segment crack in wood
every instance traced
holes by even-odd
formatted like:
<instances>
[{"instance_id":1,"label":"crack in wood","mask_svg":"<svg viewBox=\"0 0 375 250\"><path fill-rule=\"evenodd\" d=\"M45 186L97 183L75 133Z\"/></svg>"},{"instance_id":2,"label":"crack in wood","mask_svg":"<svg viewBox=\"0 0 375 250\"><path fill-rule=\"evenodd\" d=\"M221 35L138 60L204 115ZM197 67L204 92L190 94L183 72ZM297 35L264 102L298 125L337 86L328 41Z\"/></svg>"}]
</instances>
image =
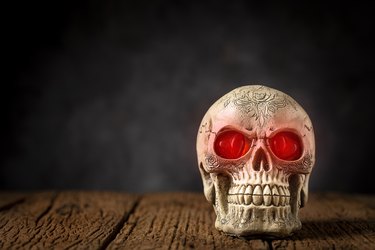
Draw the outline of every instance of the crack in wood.
<instances>
[{"instance_id":1,"label":"crack in wood","mask_svg":"<svg viewBox=\"0 0 375 250\"><path fill-rule=\"evenodd\" d=\"M21 198L21 199L16 200L1 207L0 208L0 212L2 212L10 209L24 202L25 200L25 198Z\"/></svg>"},{"instance_id":2,"label":"crack in wood","mask_svg":"<svg viewBox=\"0 0 375 250\"><path fill-rule=\"evenodd\" d=\"M169 243L168 249L171 249L176 237L177 231L179 224L179 220L177 219L178 220L174 223L173 227L173 231L172 235L171 240ZM176 216L178 218L180 218L181 212L181 210L179 210ZM177 249L177 246L176 247Z\"/></svg>"},{"instance_id":3,"label":"crack in wood","mask_svg":"<svg viewBox=\"0 0 375 250\"><path fill-rule=\"evenodd\" d=\"M190 211L187 211L187 215L186 222L187 220L185 227L184 232L188 232L189 225L190 215ZM186 247L186 241L187 243L186 234L185 237L183 239L182 243L183 247Z\"/></svg>"},{"instance_id":4,"label":"crack in wood","mask_svg":"<svg viewBox=\"0 0 375 250\"><path fill-rule=\"evenodd\" d=\"M147 233L147 235L150 235L152 232L154 225L155 221L157 217L156 216L152 218L149 229Z\"/></svg>"},{"instance_id":5,"label":"crack in wood","mask_svg":"<svg viewBox=\"0 0 375 250\"><path fill-rule=\"evenodd\" d=\"M139 197L134 203L132 207L129 212L125 213L121 219L115 226L113 230L108 236L109 237L105 238L101 247L99 247L99 250L102 250L107 249L107 248L111 242L115 240L117 236L120 232L124 225L129 219L129 218L135 211L139 204L142 197Z\"/></svg>"},{"instance_id":6,"label":"crack in wood","mask_svg":"<svg viewBox=\"0 0 375 250\"><path fill-rule=\"evenodd\" d=\"M128 232L128 233L123 239L124 242L127 241L127 240L132 233L136 226L139 220L139 218L136 218L135 222L130 224L131 226Z\"/></svg>"},{"instance_id":7,"label":"crack in wood","mask_svg":"<svg viewBox=\"0 0 375 250\"><path fill-rule=\"evenodd\" d=\"M27 245L29 244L35 239L42 229L41 226L37 227L38 223L51 209L57 196L57 193L53 193L53 194L50 201L48 206L46 208L35 220L35 226L36 226L34 231L33 232L32 236L26 241L21 244L22 249L23 248Z\"/></svg>"},{"instance_id":8,"label":"crack in wood","mask_svg":"<svg viewBox=\"0 0 375 250\"><path fill-rule=\"evenodd\" d=\"M76 240L78 241L74 242L70 245L65 248L66 249L71 249L78 245L79 244L83 241L83 239L79 239L81 240Z\"/></svg>"},{"instance_id":9,"label":"crack in wood","mask_svg":"<svg viewBox=\"0 0 375 250\"><path fill-rule=\"evenodd\" d=\"M54 193L51 199L50 203L46 209L38 216L35 222L36 226L40 220L46 215L47 215L49 211L50 211L53 206L55 201L58 196L58 193Z\"/></svg>"}]
</instances>

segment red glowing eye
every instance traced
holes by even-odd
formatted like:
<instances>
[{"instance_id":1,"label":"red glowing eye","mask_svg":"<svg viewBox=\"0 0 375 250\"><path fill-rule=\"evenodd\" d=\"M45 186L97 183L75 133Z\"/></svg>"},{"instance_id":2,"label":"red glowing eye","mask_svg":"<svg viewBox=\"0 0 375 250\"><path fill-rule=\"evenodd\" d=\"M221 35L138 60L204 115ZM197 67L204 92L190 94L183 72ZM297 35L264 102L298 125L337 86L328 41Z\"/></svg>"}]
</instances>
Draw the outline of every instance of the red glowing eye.
<instances>
[{"instance_id":1,"label":"red glowing eye","mask_svg":"<svg viewBox=\"0 0 375 250\"><path fill-rule=\"evenodd\" d=\"M288 161L296 160L301 157L302 153L302 149L301 144L299 137L295 134L291 132L287 132L286 131L278 133L270 139L270 145L271 149L275 155L279 158L283 160L290 160Z\"/></svg>"},{"instance_id":2,"label":"red glowing eye","mask_svg":"<svg viewBox=\"0 0 375 250\"><path fill-rule=\"evenodd\" d=\"M249 142L246 137L242 134L238 132L231 130L229 131L225 131L221 133L219 133L214 143L214 149L217 155L218 155L223 158L230 159L235 159L240 157L246 154L250 147Z\"/></svg>"}]
</instances>

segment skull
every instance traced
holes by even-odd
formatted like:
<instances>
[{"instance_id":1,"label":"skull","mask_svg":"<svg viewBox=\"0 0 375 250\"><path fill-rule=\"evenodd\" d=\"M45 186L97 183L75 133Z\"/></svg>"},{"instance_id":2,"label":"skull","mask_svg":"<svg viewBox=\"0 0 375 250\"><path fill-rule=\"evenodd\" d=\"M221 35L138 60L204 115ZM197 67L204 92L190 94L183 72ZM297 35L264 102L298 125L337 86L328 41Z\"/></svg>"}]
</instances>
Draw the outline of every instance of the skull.
<instances>
[{"instance_id":1,"label":"skull","mask_svg":"<svg viewBox=\"0 0 375 250\"><path fill-rule=\"evenodd\" d=\"M289 235L294 231L301 228L301 223L298 217L298 210L305 205L308 197L308 185L310 174L315 162L315 144L312 124L308 116L301 106L289 96L277 90L259 85L250 85L237 88L226 94L212 105L204 116L199 129L197 139L197 152L199 168L203 182L205 198L213 205L216 215L216 228L230 235L243 236L262 235L266 237L280 237Z\"/></svg>"}]
</instances>

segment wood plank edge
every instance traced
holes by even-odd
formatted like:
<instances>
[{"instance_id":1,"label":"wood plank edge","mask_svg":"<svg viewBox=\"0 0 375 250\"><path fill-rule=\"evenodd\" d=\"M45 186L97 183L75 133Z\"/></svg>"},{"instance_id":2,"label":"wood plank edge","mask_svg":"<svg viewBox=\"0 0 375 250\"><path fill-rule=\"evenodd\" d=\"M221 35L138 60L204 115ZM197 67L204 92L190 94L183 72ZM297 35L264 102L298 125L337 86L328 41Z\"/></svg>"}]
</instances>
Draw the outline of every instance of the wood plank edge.
<instances>
[{"instance_id":1,"label":"wood plank edge","mask_svg":"<svg viewBox=\"0 0 375 250\"><path fill-rule=\"evenodd\" d=\"M115 240L117 236L120 232L124 225L129 219L130 216L134 213L140 202L143 197L141 196L137 198L129 211L124 213L124 214L121 219L116 225L113 230L104 241L101 247L99 247L99 250L102 250L107 249L111 242Z\"/></svg>"}]
</instances>

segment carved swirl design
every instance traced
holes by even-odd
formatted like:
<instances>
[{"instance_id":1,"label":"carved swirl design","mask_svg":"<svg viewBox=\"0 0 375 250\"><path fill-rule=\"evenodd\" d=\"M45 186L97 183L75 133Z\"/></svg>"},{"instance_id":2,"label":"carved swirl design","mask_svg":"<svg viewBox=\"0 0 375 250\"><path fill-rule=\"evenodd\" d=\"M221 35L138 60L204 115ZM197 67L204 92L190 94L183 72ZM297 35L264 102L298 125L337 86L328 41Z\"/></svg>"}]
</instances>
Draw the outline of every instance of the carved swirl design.
<instances>
[{"instance_id":1,"label":"carved swirl design","mask_svg":"<svg viewBox=\"0 0 375 250\"><path fill-rule=\"evenodd\" d=\"M220 166L219 162L218 161L217 157L216 157L213 155L208 155L205 160L208 167L209 166L211 168L216 168Z\"/></svg>"},{"instance_id":2,"label":"carved swirl design","mask_svg":"<svg viewBox=\"0 0 375 250\"><path fill-rule=\"evenodd\" d=\"M218 159L215 155L207 155L205 159L206 166L212 171L217 170L222 170L230 172L237 171L245 166L245 163L243 162L234 162L220 163Z\"/></svg>"},{"instance_id":3,"label":"carved swirl design","mask_svg":"<svg viewBox=\"0 0 375 250\"><path fill-rule=\"evenodd\" d=\"M286 167L289 171L293 171L305 173L309 173L311 170L313 163L313 156L310 154L306 154L301 161L298 162L288 163Z\"/></svg>"}]
</instances>

